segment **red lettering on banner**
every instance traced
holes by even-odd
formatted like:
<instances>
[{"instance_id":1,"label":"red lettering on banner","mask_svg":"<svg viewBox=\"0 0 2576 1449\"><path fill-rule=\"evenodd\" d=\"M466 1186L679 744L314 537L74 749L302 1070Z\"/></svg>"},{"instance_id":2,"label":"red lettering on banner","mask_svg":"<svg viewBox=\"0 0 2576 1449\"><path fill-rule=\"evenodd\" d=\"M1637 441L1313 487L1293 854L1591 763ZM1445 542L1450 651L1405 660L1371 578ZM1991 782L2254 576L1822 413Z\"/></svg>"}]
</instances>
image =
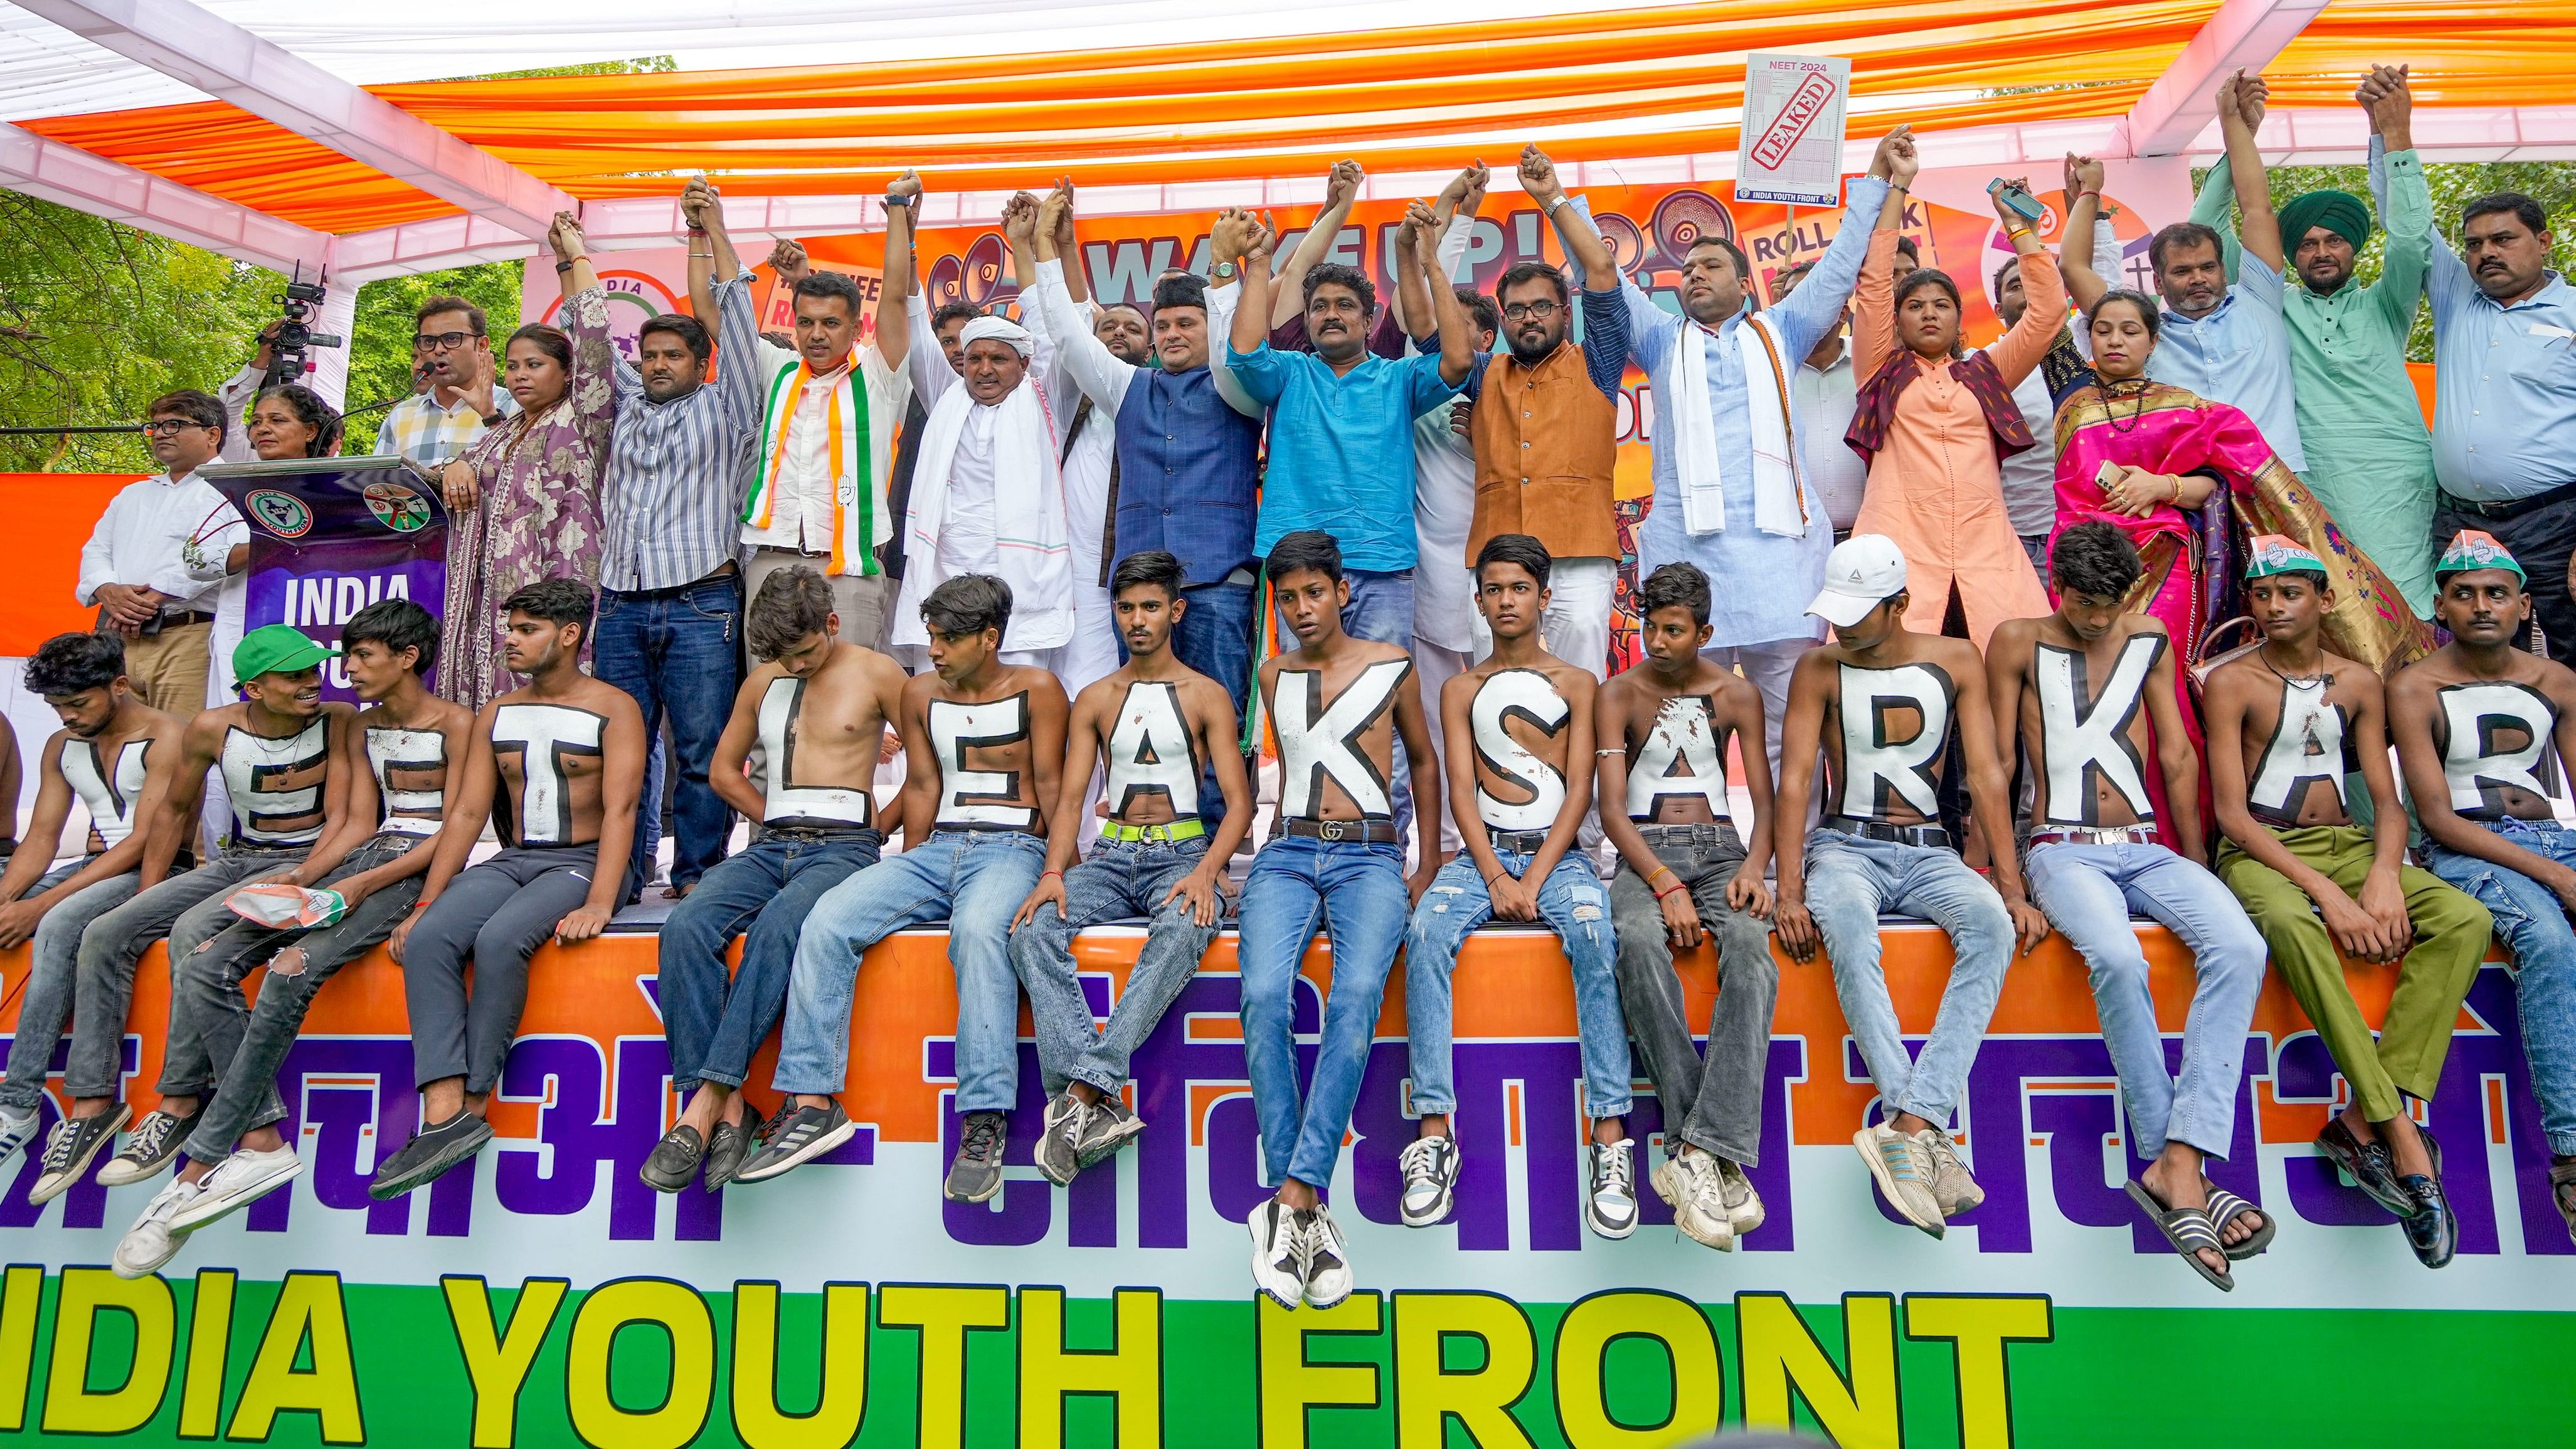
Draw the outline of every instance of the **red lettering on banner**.
<instances>
[{"instance_id":1,"label":"red lettering on banner","mask_svg":"<svg viewBox=\"0 0 2576 1449\"><path fill-rule=\"evenodd\" d=\"M1811 72L1803 80L1753 149L1752 158L1763 167L1778 167L1831 100L1832 84L1824 75Z\"/></svg>"}]
</instances>

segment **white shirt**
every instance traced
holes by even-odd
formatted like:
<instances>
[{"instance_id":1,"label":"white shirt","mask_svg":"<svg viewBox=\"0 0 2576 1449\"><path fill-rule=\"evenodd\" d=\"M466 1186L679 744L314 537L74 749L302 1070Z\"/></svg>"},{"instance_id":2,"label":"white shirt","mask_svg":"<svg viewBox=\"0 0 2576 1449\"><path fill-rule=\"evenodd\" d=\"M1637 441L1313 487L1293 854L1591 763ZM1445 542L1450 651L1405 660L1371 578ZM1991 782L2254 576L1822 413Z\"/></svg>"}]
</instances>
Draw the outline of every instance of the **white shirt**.
<instances>
[{"instance_id":1,"label":"white shirt","mask_svg":"<svg viewBox=\"0 0 2576 1449\"><path fill-rule=\"evenodd\" d=\"M778 471L768 529L746 529L745 540L753 545L821 553L831 551L835 486L830 457L830 412L837 385L847 376L847 368L810 378L791 417Z\"/></svg>"},{"instance_id":2,"label":"white shirt","mask_svg":"<svg viewBox=\"0 0 2576 1449\"><path fill-rule=\"evenodd\" d=\"M2011 528L2020 536L2048 535L2053 529L2056 514L2055 493L2055 406L2042 372L2035 367L2011 393L2034 439L2036 446L2000 460L2001 487Z\"/></svg>"},{"instance_id":3,"label":"white shirt","mask_svg":"<svg viewBox=\"0 0 2576 1449\"><path fill-rule=\"evenodd\" d=\"M1418 558L1413 585L1415 637L1461 654L1477 652L1473 575L1464 555L1472 530L1477 479L1472 439L1455 431L1451 423L1454 399L1443 402L1415 419L1416 492L1414 506ZM1456 279L1472 234L1474 217L1462 214L1452 218L1436 248L1435 276ZM1419 350L1409 337L1404 348L1409 356Z\"/></svg>"},{"instance_id":4,"label":"white shirt","mask_svg":"<svg viewBox=\"0 0 2576 1449\"><path fill-rule=\"evenodd\" d=\"M968 573L997 574L999 565L994 436L1001 409L978 403L970 408L950 472L948 495L937 544L937 571L942 580Z\"/></svg>"},{"instance_id":5,"label":"white shirt","mask_svg":"<svg viewBox=\"0 0 2576 1449\"><path fill-rule=\"evenodd\" d=\"M1847 339L1837 360L1822 370L1802 361L1793 381L1794 425L1800 439L1800 459L1809 480L1815 484L1834 530L1851 530L1863 503L1869 468L1843 440L1856 411L1856 381L1850 347Z\"/></svg>"},{"instance_id":6,"label":"white shirt","mask_svg":"<svg viewBox=\"0 0 2576 1449\"><path fill-rule=\"evenodd\" d=\"M112 499L82 551L76 598L81 605L96 605L99 585L110 583L147 586L174 597L167 609L213 612L223 577L223 560L231 545L247 541L247 527L229 502L211 485L191 475L175 482L167 474L131 482ZM181 550L194 537L204 563L192 570Z\"/></svg>"}]
</instances>

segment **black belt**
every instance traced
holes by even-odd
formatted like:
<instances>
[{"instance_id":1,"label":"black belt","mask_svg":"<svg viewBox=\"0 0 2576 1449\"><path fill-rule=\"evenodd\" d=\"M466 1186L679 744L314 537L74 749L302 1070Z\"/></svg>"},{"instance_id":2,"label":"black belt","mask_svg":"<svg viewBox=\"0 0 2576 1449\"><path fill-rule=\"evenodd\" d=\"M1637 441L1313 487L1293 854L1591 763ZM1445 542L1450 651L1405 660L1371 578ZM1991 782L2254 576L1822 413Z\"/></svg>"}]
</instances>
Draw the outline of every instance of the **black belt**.
<instances>
[{"instance_id":1,"label":"black belt","mask_svg":"<svg viewBox=\"0 0 2576 1449\"><path fill-rule=\"evenodd\" d=\"M854 839L862 835L875 835L882 841L882 831L872 823L856 823L791 819L785 821L761 823L757 832L759 839L790 838L802 840L825 841L844 838Z\"/></svg>"},{"instance_id":2,"label":"black belt","mask_svg":"<svg viewBox=\"0 0 2576 1449\"><path fill-rule=\"evenodd\" d=\"M200 610L166 612L158 616L158 626L163 629L213 623L216 617L214 613Z\"/></svg>"},{"instance_id":3,"label":"black belt","mask_svg":"<svg viewBox=\"0 0 2576 1449\"><path fill-rule=\"evenodd\" d=\"M1489 843L1498 851L1510 851L1523 854L1534 854L1545 845L1549 831L1507 831L1488 828Z\"/></svg>"},{"instance_id":4,"label":"black belt","mask_svg":"<svg viewBox=\"0 0 2576 1449\"><path fill-rule=\"evenodd\" d=\"M2576 500L2576 483L2570 483L2520 498L2495 502L2484 502L2461 498L2444 490L2440 495L2442 504L2447 508L2495 521L2510 520L2561 502Z\"/></svg>"},{"instance_id":5,"label":"black belt","mask_svg":"<svg viewBox=\"0 0 2576 1449\"><path fill-rule=\"evenodd\" d=\"M1824 829L1861 838L1922 847L1957 849L1947 829L1938 825L1901 825L1846 816L1828 817L1823 823Z\"/></svg>"},{"instance_id":6,"label":"black belt","mask_svg":"<svg viewBox=\"0 0 2576 1449\"><path fill-rule=\"evenodd\" d=\"M706 585L721 583L730 584L739 578L739 571L736 564L729 560L713 571L681 585L647 589L608 589L602 591L626 599L659 599L680 597Z\"/></svg>"},{"instance_id":7,"label":"black belt","mask_svg":"<svg viewBox=\"0 0 2576 1449\"><path fill-rule=\"evenodd\" d=\"M1293 818L1285 822L1282 831L1284 835L1325 841L1376 844L1398 844L1400 840L1396 827L1389 820L1317 820Z\"/></svg>"},{"instance_id":8,"label":"black belt","mask_svg":"<svg viewBox=\"0 0 2576 1449\"><path fill-rule=\"evenodd\" d=\"M755 545L755 551L784 554L806 558L829 558L830 550L811 551L796 547L768 545Z\"/></svg>"}]
</instances>

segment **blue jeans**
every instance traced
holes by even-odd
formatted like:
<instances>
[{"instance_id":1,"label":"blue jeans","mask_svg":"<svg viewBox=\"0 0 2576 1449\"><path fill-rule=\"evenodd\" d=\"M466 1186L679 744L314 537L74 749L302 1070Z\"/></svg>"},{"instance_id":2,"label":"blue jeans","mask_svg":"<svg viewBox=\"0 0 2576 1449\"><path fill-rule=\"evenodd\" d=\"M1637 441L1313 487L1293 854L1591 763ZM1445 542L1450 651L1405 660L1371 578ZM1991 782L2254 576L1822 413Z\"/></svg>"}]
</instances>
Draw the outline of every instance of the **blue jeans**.
<instances>
[{"instance_id":1,"label":"blue jeans","mask_svg":"<svg viewBox=\"0 0 2576 1449\"><path fill-rule=\"evenodd\" d=\"M692 884L723 857L734 814L708 783L715 751L741 681L737 649L743 608L738 579L730 575L701 580L677 590L636 593L600 591L593 668L598 678L626 690L640 705L647 741L657 739L666 712L671 722L672 756L681 775L676 797L677 841L670 878L673 886ZM659 792L649 788L637 817L637 836L630 867L638 881L649 880L660 827Z\"/></svg>"},{"instance_id":2,"label":"blue jeans","mask_svg":"<svg viewBox=\"0 0 2576 1449\"><path fill-rule=\"evenodd\" d=\"M1569 852L1537 887L1537 905L1542 919L1559 935L1573 975L1588 1115L1596 1120L1627 1115L1633 1091L1627 1029L1616 979L1616 941L1606 893L1595 870L1583 858ZM1462 852L1441 869L1412 916L1407 942L1406 1005L1414 1106L1423 1115L1451 1113L1456 1105L1452 1060L1452 976L1458 951L1468 935L1492 919L1491 898L1471 854ZM1497 850L1501 865L1517 879L1526 877L1533 855Z\"/></svg>"},{"instance_id":3,"label":"blue jeans","mask_svg":"<svg viewBox=\"0 0 2576 1449\"><path fill-rule=\"evenodd\" d=\"M2552 1155L2576 1155L2576 935L2557 897L2546 887L2519 872L2430 843L2425 854L2432 872L2489 908L2496 935L2513 955L2520 1028ZM2552 822L2508 820L2474 822L2527 851L2559 864L2576 866L2576 834Z\"/></svg>"},{"instance_id":4,"label":"blue jeans","mask_svg":"<svg viewBox=\"0 0 2576 1449\"><path fill-rule=\"evenodd\" d=\"M955 1111L1009 1111L1017 1095L1018 985L1007 954L1010 921L1042 872L1046 843L1026 832L937 830L919 845L850 876L813 904L798 941L774 1086L781 1093L835 1095L846 1086L849 1016L860 953L898 929L947 923L958 996Z\"/></svg>"},{"instance_id":5,"label":"blue jeans","mask_svg":"<svg viewBox=\"0 0 2576 1449\"><path fill-rule=\"evenodd\" d=\"M1370 1053L1388 974L1405 935L1411 905L1399 846L1280 837L1272 840L1257 854L1242 891L1238 951L1245 1061L1261 1135L1266 1184L1274 1189L1291 1176L1319 1189L1330 1186ZM1333 971L1310 1083L1301 1105L1295 1034L1295 986L1298 968L1320 918L1329 936Z\"/></svg>"},{"instance_id":6,"label":"blue jeans","mask_svg":"<svg viewBox=\"0 0 2576 1449\"><path fill-rule=\"evenodd\" d=\"M2160 845L2061 843L2036 844L2027 855L2026 875L2034 902L2085 959L2103 1031L2139 1152L2150 1159L2175 1140L2222 1159L2232 1143L2246 1036L2267 965L2268 948L2232 892L2211 871ZM2144 954L2129 920L2134 911L2170 928L2193 952L2198 985L2185 1024L2180 1080L2169 1074Z\"/></svg>"},{"instance_id":7,"label":"blue jeans","mask_svg":"<svg viewBox=\"0 0 2576 1449\"><path fill-rule=\"evenodd\" d=\"M28 945L29 974L19 983L24 996L8 1054L5 1082L0 1082L0 1105L21 1116L37 1107L64 1024L73 1017L80 948L88 924L131 901L139 887L139 873L130 871L67 894L47 910ZM58 865L28 890L26 899L56 890L87 862L87 858ZM125 1022L121 1017L115 1024L113 1057L120 1055Z\"/></svg>"},{"instance_id":8,"label":"blue jeans","mask_svg":"<svg viewBox=\"0 0 2576 1449\"><path fill-rule=\"evenodd\" d=\"M1187 607L1171 631L1170 647L1175 657L1193 670L1215 680L1229 692L1238 726L1246 714L1253 677L1253 583L1219 583L1189 587L1183 594ZM1221 813L1222 796L1212 762L1204 772L1201 797L1213 815ZM1123 635L1118 646L1122 665L1127 657Z\"/></svg>"},{"instance_id":9,"label":"blue jeans","mask_svg":"<svg viewBox=\"0 0 2576 1449\"><path fill-rule=\"evenodd\" d=\"M1108 1095L1117 1093L1129 1078L1129 1061L1197 971L1222 922L1199 926L1186 900L1165 901L1175 886L1205 861L1208 841L1203 836L1180 841L1103 842L1064 874L1065 910L1043 907L1010 940L1010 960L1030 1000L1042 1073L1050 1095L1062 1092L1069 1080L1080 1080ZM1075 967L1070 939L1085 927L1139 918L1149 920L1148 934L1104 1030L1097 1027Z\"/></svg>"},{"instance_id":10,"label":"blue jeans","mask_svg":"<svg viewBox=\"0 0 2576 1449\"><path fill-rule=\"evenodd\" d=\"M1393 644L1411 651L1413 638L1413 569L1388 572L1351 569L1344 572L1351 596L1341 615L1343 629L1350 637ZM1408 755L1400 737L1394 740L1391 756L1390 803L1393 821L1400 840L1412 821L1414 810L1408 770ZM1297 647L1284 613L1278 619L1278 631L1283 649ZM1439 729L1437 699L1425 699L1426 719L1431 730Z\"/></svg>"},{"instance_id":11,"label":"blue jeans","mask_svg":"<svg viewBox=\"0 0 2576 1449\"><path fill-rule=\"evenodd\" d=\"M872 828L837 832L798 831L763 833L743 852L719 862L673 910L659 932L659 1000L666 1027L674 1086L685 1095L706 1081L740 1088L754 1053L777 1024L785 1005L801 929L818 900L851 875L878 862L882 836ZM745 937L740 970L729 977L724 952L736 934Z\"/></svg>"},{"instance_id":12,"label":"blue jeans","mask_svg":"<svg viewBox=\"0 0 2576 1449\"><path fill-rule=\"evenodd\" d=\"M1888 1113L1908 1112L1936 1124L1948 1123L1997 1001L2015 941L2011 920L1997 891L1949 849L1873 840L1819 828L1808 836L1805 864L1806 903L1831 961L1838 1001ZM1909 1057L1882 971L1878 917L1883 911L1938 923L1951 938L1955 960L1933 1028L1918 1057Z\"/></svg>"}]
</instances>

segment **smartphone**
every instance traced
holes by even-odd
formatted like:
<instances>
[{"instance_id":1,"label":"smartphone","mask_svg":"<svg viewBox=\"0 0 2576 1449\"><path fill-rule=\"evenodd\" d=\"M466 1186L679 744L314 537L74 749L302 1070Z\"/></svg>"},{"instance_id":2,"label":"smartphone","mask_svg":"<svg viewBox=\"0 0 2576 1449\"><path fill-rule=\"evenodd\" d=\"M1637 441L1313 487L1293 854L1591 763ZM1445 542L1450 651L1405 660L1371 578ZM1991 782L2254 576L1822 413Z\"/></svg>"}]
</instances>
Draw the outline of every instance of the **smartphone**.
<instances>
[{"instance_id":1,"label":"smartphone","mask_svg":"<svg viewBox=\"0 0 2576 1449\"><path fill-rule=\"evenodd\" d=\"M2097 468L2096 481L2097 487L2106 491L2117 481L2121 474L2121 465L2106 460Z\"/></svg>"},{"instance_id":2,"label":"smartphone","mask_svg":"<svg viewBox=\"0 0 2576 1449\"><path fill-rule=\"evenodd\" d=\"M2030 222L2035 224L2045 215L2045 207L2028 191L2002 178L1997 178L1989 182L1988 193Z\"/></svg>"}]
</instances>

